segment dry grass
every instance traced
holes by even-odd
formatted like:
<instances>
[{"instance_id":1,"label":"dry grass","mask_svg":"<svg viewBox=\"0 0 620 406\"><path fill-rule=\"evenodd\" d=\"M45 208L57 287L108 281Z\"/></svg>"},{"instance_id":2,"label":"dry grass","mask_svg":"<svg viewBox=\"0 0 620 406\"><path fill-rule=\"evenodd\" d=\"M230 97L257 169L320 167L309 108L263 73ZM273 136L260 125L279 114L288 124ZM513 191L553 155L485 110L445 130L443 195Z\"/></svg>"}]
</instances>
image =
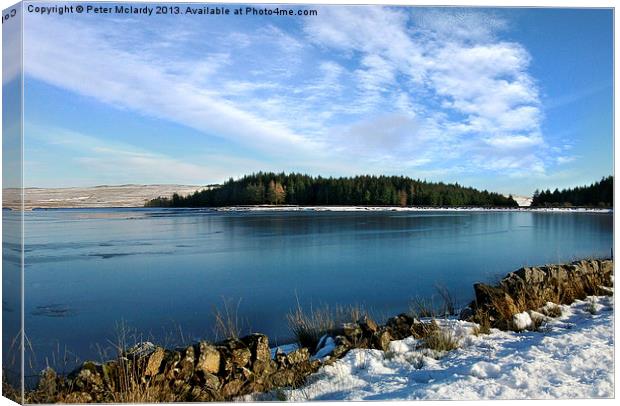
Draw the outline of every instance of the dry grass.
<instances>
[{"instance_id":1,"label":"dry grass","mask_svg":"<svg viewBox=\"0 0 620 406\"><path fill-rule=\"evenodd\" d=\"M422 347L430 349L439 352L444 352L453 350L459 348L459 343L452 330L446 329L439 329L428 335L421 340L423 340Z\"/></svg>"},{"instance_id":2,"label":"dry grass","mask_svg":"<svg viewBox=\"0 0 620 406\"><path fill-rule=\"evenodd\" d=\"M219 308L214 308L213 313L215 320L213 331L216 340L230 338L238 339L242 335L247 323L240 318L239 313L239 309L241 302L240 298L233 307L231 300L222 299L223 304L221 309Z\"/></svg>"},{"instance_id":3,"label":"dry grass","mask_svg":"<svg viewBox=\"0 0 620 406\"><path fill-rule=\"evenodd\" d=\"M442 302L441 309L441 315L456 315L456 299L448 289L446 286L439 284L435 285L435 289L438 295Z\"/></svg>"},{"instance_id":4,"label":"dry grass","mask_svg":"<svg viewBox=\"0 0 620 406\"><path fill-rule=\"evenodd\" d=\"M586 303L585 310L592 315L596 315L598 312L597 306L597 302L596 298L592 297L588 297Z\"/></svg>"},{"instance_id":5,"label":"dry grass","mask_svg":"<svg viewBox=\"0 0 620 406\"><path fill-rule=\"evenodd\" d=\"M474 320L478 325L474 327L473 334L477 336L483 334L490 334L491 326L491 322L490 317L488 311L481 309L477 309L474 315Z\"/></svg>"},{"instance_id":6,"label":"dry grass","mask_svg":"<svg viewBox=\"0 0 620 406\"><path fill-rule=\"evenodd\" d=\"M298 300L297 305L295 309L287 315L287 319L289 328L296 338L300 346L309 348L312 352L316 347L321 337L326 334L335 331L340 324L350 322L356 322L362 318L366 313L362 307L358 305L344 306L337 306L332 310L327 304L317 309L311 309L308 313L304 311Z\"/></svg>"},{"instance_id":7,"label":"dry grass","mask_svg":"<svg viewBox=\"0 0 620 406\"><path fill-rule=\"evenodd\" d=\"M415 319L428 318L433 318L437 316L432 300L424 298L417 297L411 300L409 308L408 314Z\"/></svg>"},{"instance_id":8,"label":"dry grass","mask_svg":"<svg viewBox=\"0 0 620 406\"><path fill-rule=\"evenodd\" d=\"M127 357L128 350L140 343L144 342L144 338L133 329L128 326L125 322L117 323L115 341L111 343L116 353L116 359L117 371L111 383L115 390L109 393L109 402L118 403L153 403L179 401L178 397L165 382L154 382L150 379L146 378L144 374L147 364L148 358L142 357L131 359ZM181 329L179 332L181 341L186 341Z\"/></svg>"},{"instance_id":9,"label":"dry grass","mask_svg":"<svg viewBox=\"0 0 620 406\"><path fill-rule=\"evenodd\" d=\"M554 303L550 302L544 305L546 306L541 307L538 311L548 317L557 318L561 316L562 314L562 308L558 305Z\"/></svg>"},{"instance_id":10,"label":"dry grass","mask_svg":"<svg viewBox=\"0 0 620 406\"><path fill-rule=\"evenodd\" d=\"M408 314L415 319L440 317L439 316L445 317L457 314L457 306L455 297L452 294L444 285L436 284L435 287L436 293L429 298L425 298L417 297L411 300L409 305ZM436 305L436 301L439 301L439 305Z\"/></svg>"}]
</instances>

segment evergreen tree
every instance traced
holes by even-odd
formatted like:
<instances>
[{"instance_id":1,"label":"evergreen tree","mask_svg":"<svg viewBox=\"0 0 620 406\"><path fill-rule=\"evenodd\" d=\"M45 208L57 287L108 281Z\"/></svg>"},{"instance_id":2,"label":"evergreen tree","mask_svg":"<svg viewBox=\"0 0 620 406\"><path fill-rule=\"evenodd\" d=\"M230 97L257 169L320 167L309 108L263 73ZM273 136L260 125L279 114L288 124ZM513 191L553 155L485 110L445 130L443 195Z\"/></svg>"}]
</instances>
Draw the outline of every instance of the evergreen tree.
<instances>
[{"instance_id":1,"label":"evergreen tree","mask_svg":"<svg viewBox=\"0 0 620 406\"><path fill-rule=\"evenodd\" d=\"M145 204L150 207L213 207L235 205L279 204L318 205L369 205L392 206L422 205L431 206L495 206L514 207L518 204L510 197L466 187L456 184L432 183L399 176L361 176L342 178L332 178L314 177L297 173L281 174L259 172L236 180L230 179L220 186L199 191L184 197L176 195L171 198L157 198ZM543 197L541 192L539 199Z\"/></svg>"},{"instance_id":2,"label":"evergreen tree","mask_svg":"<svg viewBox=\"0 0 620 406\"><path fill-rule=\"evenodd\" d=\"M532 197L532 207L568 207L572 206L591 207L613 207L613 175L602 179L588 186L581 186L562 190L556 189L552 192L548 189L545 191L536 190Z\"/></svg>"}]
</instances>

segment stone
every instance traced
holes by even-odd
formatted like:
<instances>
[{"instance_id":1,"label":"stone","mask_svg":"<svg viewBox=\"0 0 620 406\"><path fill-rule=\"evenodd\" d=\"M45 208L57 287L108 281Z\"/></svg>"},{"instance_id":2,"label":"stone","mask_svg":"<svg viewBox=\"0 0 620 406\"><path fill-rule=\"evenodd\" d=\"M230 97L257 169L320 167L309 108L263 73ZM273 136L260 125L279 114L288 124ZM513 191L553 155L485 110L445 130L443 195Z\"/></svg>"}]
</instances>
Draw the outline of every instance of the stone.
<instances>
[{"instance_id":1,"label":"stone","mask_svg":"<svg viewBox=\"0 0 620 406\"><path fill-rule=\"evenodd\" d=\"M247 347L251 352L252 354L252 358L251 360L253 363L257 361L268 362L271 358L271 352L269 346L269 341L267 336L262 334L252 334L241 339Z\"/></svg>"},{"instance_id":2,"label":"stone","mask_svg":"<svg viewBox=\"0 0 620 406\"><path fill-rule=\"evenodd\" d=\"M144 371L144 376L151 376L156 375L159 371L161 365L165 355L165 351L162 347L158 347L146 357L146 363Z\"/></svg>"},{"instance_id":3,"label":"stone","mask_svg":"<svg viewBox=\"0 0 620 406\"><path fill-rule=\"evenodd\" d=\"M295 372L290 369L283 369L279 370L270 376L271 384L275 387L284 387L292 385L295 380Z\"/></svg>"},{"instance_id":4,"label":"stone","mask_svg":"<svg viewBox=\"0 0 620 406\"><path fill-rule=\"evenodd\" d=\"M242 387L243 387L244 383L241 379L235 379L226 383L222 388L221 392L222 396L226 398L230 398L238 394Z\"/></svg>"},{"instance_id":5,"label":"stone","mask_svg":"<svg viewBox=\"0 0 620 406\"><path fill-rule=\"evenodd\" d=\"M383 351L387 351L389 349L389 345L392 339L392 338L388 330L384 330L382 331L378 331L373 334L371 342L372 348L378 349Z\"/></svg>"},{"instance_id":6,"label":"stone","mask_svg":"<svg viewBox=\"0 0 620 406\"><path fill-rule=\"evenodd\" d=\"M513 320L514 316L529 310L541 309L548 302L563 304L570 304L576 299L582 299L589 295L600 294L603 290L600 286L612 286L612 279L613 261L601 260L582 260L570 264L550 265L538 267L524 267L505 276L496 287L483 284L474 285L476 300L473 306L474 313L481 311L486 314L492 322L492 326L501 329L518 329L514 326L524 324Z\"/></svg>"},{"instance_id":7,"label":"stone","mask_svg":"<svg viewBox=\"0 0 620 406\"><path fill-rule=\"evenodd\" d=\"M261 375L272 372L271 353L269 346L268 336L261 334L251 334L251 335L241 338L241 341L247 346L251 353L251 361L252 371L257 375Z\"/></svg>"},{"instance_id":8,"label":"stone","mask_svg":"<svg viewBox=\"0 0 620 406\"><path fill-rule=\"evenodd\" d=\"M297 364L308 361L309 359L309 352L307 348L303 347L304 348L299 348L289 353L287 356L288 363L291 365Z\"/></svg>"},{"instance_id":9,"label":"stone","mask_svg":"<svg viewBox=\"0 0 620 406\"><path fill-rule=\"evenodd\" d=\"M350 349L350 347L342 345L340 345L335 347L331 354L332 358L340 358L346 354Z\"/></svg>"},{"instance_id":10,"label":"stone","mask_svg":"<svg viewBox=\"0 0 620 406\"><path fill-rule=\"evenodd\" d=\"M57 373L53 369L48 367L44 370L41 373L39 381L37 385L37 391L41 392L47 396L52 396L57 393L59 385Z\"/></svg>"},{"instance_id":11,"label":"stone","mask_svg":"<svg viewBox=\"0 0 620 406\"><path fill-rule=\"evenodd\" d=\"M137 344L125 351L123 355L129 359L133 360L148 356L157 349L157 348L153 343L146 341L148 342L141 342Z\"/></svg>"},{"instance_id":12,"label":"stone","mask_svg":"<svg viewBox=\"0 0 620 406\"><path fill-rule=\"evenodd\" d=\"M492 316L502 316L505 318L510 318L515 314L520 312L511 296L505 290L480 283L474 284L474 288L476 299L476 305L479 307L486 308Z\"/></svg>"},{"instance_id":13,"label":"stone","mask_svg":"<svg viewBox=\"0 0 620 406\"><path fill-rule=\"evenodd\" d=\"M362 334L362 330L360 326L356 323L344 323L342 326L342 330L344 335L349 339L353 339L361 335Z\"/></svg>"},{"instance_id":14,"label":"stone","mask_svg":"<svg viewBox=\"0 0 620 406\"><path fill-rule=\"evenodd\" d=\"M85 392L81 392L77 391L76 392L72 392L65 396L62 402L60 403L65 403L69 404L70 403L82 404L89 403L93 401L93 399L91 395Z\"/></svg>"},{"instance_id":15,"label":"stone","mask_svg":"<svg viewBox=\"0 0 620 406\"><path fill-rule=\"evenodd\" d=\"M411 335L410 328L414 321L412 317L406 314L402 314L391 318L386 322L386 326L389 327L390 333L393 338L397 340L403 339Z\"/></svg>"},{"instance_id":16,"label":"stone","mask_svg":"<svg viewBox=\"0 0 620 406\"><path fill-rule=\"evenodd\" d=\"M252 371L257 375L262 375L271 373L276 368L272 368L272 361L270 360L265 361L261 360L257 360L252 363Z\"/></svg>"},{"instance_id":17,"label":"stone","mask_svg":"<svg viewBox=\"0 0 620 406\"><path fill-rule=\"evenodd\" d=\"M176 378L183 381L187 380L193 376L194 372L195 354L192 345L185 350L183 357L178 364L179 371Z\"/></svg>"},{"instance_id":18,"label":"stone","mask_svg":"<svg viewBox=\"0 0 620 406\"><path fill-rule=\"evenodd\" d=\"M201 371L206 374L218 374L220 370L221 357L220 353L215 346L203 341L198 344L198 355L196 365L196 370Z\"/></svg>"},{"instance_id":19,"label":"stone","mask_svg":"<svg viewBox=\"0 0 620 406\"><path fill-rule=\"evenodd\" d=\"M378 327L375 321L371 319L368 315L366 315L362 317L358 323L360 326L364 334L371 335L377 332Z\"/></svg>"},{"instance_id":20,"label":"stone","mask_svg":"<svg viewBox=\"0 0 620 406\"><path fill-rule=\"evenodd\" d=\"M73 381L73 383L76 387L84 389L88 391L99 391L103 389L103 380L101 376L98 372L94 372L90 369L82 368Z\"/></svg>"},{"instance_id":21,"label":"stone","mask_svg":"<svg viewBox=\"0 0 620 406\"><path fill-rule=\"evenodd\" d=\"M474 317L474 312L470 306L466 306L468 307L463 308L459 314L458 318L459 320L468 321L472 321L473 315Z\"/></svg>"},{"instance_id":22,"label":"stone","mask_svg":"<svg viewBox=\"0 0 620 406\"><path fill-rule=\"evenodd\" d=\"M194 402L210 402L216 400L214 397L212 392L207 389L204 389L196 386L191 389L191 401Z\"/></svg>"},{"instance_id":23,"label":"stone","mask_svg":"<svg viewBox=\"0 0 620 406\"><path fill-rule=\"evenodd\" d=\"M204 373L203 376L204 383L204 387L215 391L220 389L221 385L221 383L219 379L216 375L209 373Z\"/></svg>"},{"instance_id":24,"label":"stone","mask_svg":"<svg viewBox=\"0 0 620 406\"><path fill-rule=\"evenodd\" d=\"M341 346L353 347L353 345L349 340L347 337L339 335L334 338L334 342L336 346Z\"/></svg>"},{"instance_id":25,"label":"stone","mask_svg":"<svg viewBox=\"0 0 620 406\"><path fill-rule=\"evenodd\" d=\"M237 348L232 351L231 355L233 363L238 367L243 367L249 364L252 354L248 348Z\"/></svg>"},{"instance_id":26,"label":"stone","mask_svg":"<svg viewBox=\"0 0 620 406\"><path fill-rule=\"evenodd\" d=\"M286 368L289 364L287 357L287 356L279 347L276 351L275 357L275 361L278 369L282 368Z\"/></svg>"},{"instance_id":27,"label":"stone","mask_svg":"<svg viewBox=\"0 0 620 406\"><path fill-rule=\"evenodd\" d=\"M224 360L223 364L226 371L229 371L229 359L233 367L243 367L249 364L252 356L252 353L242 341L238 339L228 339L221 342L219 348Z\"/></svg>"},{"instance_id":28,"label":"stone","mask_svg":"<svg viewBox=\"0 0 620 406\"><path fill-rule=\"evenodd\" d=\"M178 351L167 351L164 357L163 363L164 365L164 375L166 379L173 379L178 371L177 366L181 359L181 353Z\"/></svg>"}]
</instances>

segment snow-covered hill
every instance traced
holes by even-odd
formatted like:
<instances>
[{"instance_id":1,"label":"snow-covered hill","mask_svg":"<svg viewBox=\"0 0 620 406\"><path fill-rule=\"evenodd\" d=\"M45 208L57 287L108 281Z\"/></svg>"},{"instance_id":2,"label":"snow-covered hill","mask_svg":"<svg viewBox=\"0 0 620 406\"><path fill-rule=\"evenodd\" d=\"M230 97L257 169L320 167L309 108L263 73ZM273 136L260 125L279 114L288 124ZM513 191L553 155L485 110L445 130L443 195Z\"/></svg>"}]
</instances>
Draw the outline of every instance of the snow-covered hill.
<instances>
[{"instance_id":1,"label":"snow-covered hill","mask_svg":"<svg viewBox=\"0 0 620 406\"><path fill-rule=\"evenodd\" d=\"M143 207L146 201L162 196L169 197L176 193L184 196L209 186L176 185L135 185L101 186L77 188L24 188L24 208L28 210L34 208L81 208L104 207ZM20 189L3 189L3 206L10 208L20 208Z\"/></svg>"},{"instance_id":2,"label":"snow-covered hill","mask_svg":"<svg viewBox=\"0 0 620 406\"><path fill-rule=\"evenodd\" d=\"M532 197L530 196L521 196L513 195L513 198L517 203L520 207L528 207L531 205L532 201Z\"/></svg>"}]
</instances>

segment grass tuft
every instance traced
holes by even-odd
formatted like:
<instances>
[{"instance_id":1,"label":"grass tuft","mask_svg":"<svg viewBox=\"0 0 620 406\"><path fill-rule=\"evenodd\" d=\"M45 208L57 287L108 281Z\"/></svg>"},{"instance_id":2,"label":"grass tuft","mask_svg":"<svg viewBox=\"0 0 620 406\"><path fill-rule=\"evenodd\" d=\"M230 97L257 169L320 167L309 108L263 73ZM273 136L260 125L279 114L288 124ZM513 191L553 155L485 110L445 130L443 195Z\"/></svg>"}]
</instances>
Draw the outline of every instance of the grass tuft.
<instances>
[{"instance_id":1,"label":"grass tuft","mask_svg":"<svg viewBox=\"0 0 620 406\"><path fill-rule=\"evenodd\" d=\"M429 349L434 350L438 352L445 352L453 350L459 348L459 342L452 331L448 329L440 329L432 333L422 339L423 341L422 346Z\"/></svg>"},{"instance_id":2,"label":"grass tuft","mask_svg":"<svg viewBox=\"0 0 620 406\"><path fill-rule=\"evenodd\" d=\"M238 300L235 306L232 305L231 300L227 300L223 298L222 301L223 303L222 308L214 308L213 313L215 320L213 328L213 333L216 340L230 338L238 339L243 333L245 324L239 315L239 308L241 303L241 299Z\"/></svg>"},{"instance_id":3,"label":"grass tuft","mask_svg":"<svg viewBox=\"0 0 620 406\"><path fill-rule=\"evenodd\" d=\"M317 309L311 309L310 312L305 312L301 306L298 299L296 308L287 315L287 319L289 327L300 346L309 348L311 352L315 350L320 338L324 335L333 332L340 324L350 322L356 322L362 318L366 313L364 309L358 305L344 306L336 306L333 310L327 305L321 307Z\"/></svg>"},{"instance_id":4,"label":"grass tuft","mask_svg":"<svg viewBox=\"0 0 620 406\"><path fill-rule=\"evenodd\" d=\"M596 315L598 312L597 307L597 303L596 298L592 297L588 297L586 303L585 310L592 315Z\"/></svg>"}]
</instances>

